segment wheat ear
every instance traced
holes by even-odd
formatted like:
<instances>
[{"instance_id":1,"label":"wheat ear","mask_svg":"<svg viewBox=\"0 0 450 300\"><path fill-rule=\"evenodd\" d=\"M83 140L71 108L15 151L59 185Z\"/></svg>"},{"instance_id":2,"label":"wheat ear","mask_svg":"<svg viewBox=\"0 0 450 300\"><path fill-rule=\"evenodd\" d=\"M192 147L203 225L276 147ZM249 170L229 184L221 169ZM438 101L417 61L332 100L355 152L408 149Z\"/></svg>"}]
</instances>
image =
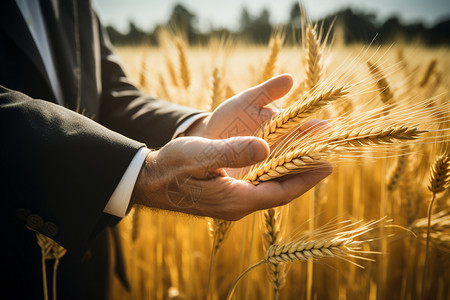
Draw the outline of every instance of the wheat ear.
<instances>
[{"instance_id":1,"label":"wheat ear","mask_svg":"<svg viewBox=\"0 0 450 300\"><path fill-rule=\"evenodd\" d=\"M299 125L299 121L309 116L331 102L335 101L342 98L348 94L347 87L340 87L338 88L331 88L325 92L309 94L301 98L295 103L290 106L281 113L274 116L258 130L256 136L265 139L269 145L273 145L279 138L285 135Z\"/></svg>"},{"instance_id":2,"label":"wheat ear","mask_svg":"<svg viewBox=\"0 0 450 300\"><path fill-rule=\"evenodd\" d=\"M419 84L420 87L424 87L428 82L431 76L434 72L435 68L437 64L437 60L435 59L433 59L429 64L423 77Z\"/></svg>"},{"instance_id":3,"label":"wheat ear","mask_svg":"<svg viewBox=\"0 0 450 300\"><path fill-rule=\"evenodd\" d=\"M412 140L417 138L422 134L428 131L420 130L416 127L400 126L394 126L385 128L381 127L369 128L365 126L351 130L345 130L336 132L323 142L334 145L345 146L366 146L371 145L392 143L402 141Z\"/></svg>"},{"instance_id":4,"label":"wheat ear","mask_svg":"<svg viewBox=\"0 0 450 300\"><path fill-rule=\"evenodd\" d=\"M147 61L146 63L147 58L146 54L143 54L141 66L141 69L139 75L139 85L144 91L148 91L148 86L146 73L147 67Z\"/></svg>"},{"instance_id":5,"label":"wheat ear","mask_svg":"<svg viewBox=\"0 0 450 300\"><path fill-rule=\"evenodd\" d=\"M158 75L159 89L159 94L162 98L166 99L170 99L170 95L168 91L166 82L163 75L161 73Z\"/></svg>"},{"instance_id":6,"label":"wheat ear","mask_svg":"<svg viewBox=\"0 0 450 300\"><path fill-rule=\"evenodd\" d=\"M422 281L422 299L425 294L425 283L427 274L429 254L430 235L431 229L431 222L432 210L433 204L436 198L436 194L444 191L448 186L450 179L450 153L447 148L445 152L441 156L437 158L431 170L429 181L428 189L432 192L432 197L429 203L428 207L427 216L428 220L427 224L426 247L425 254L424 273Z\"/></svg>"},{"instance_id":7,"label":"wheat ear","mask_svg":"<svg viewBox=\"0 0 450 300\"><path fill-rule=\"evenodd\" d=\"M414 127L396 126L385 128L367 128L363 126L359 128L351 130L341 130L322 140L312 141L306 146L304 141L300 141L300 146L295 146L295 141L291 148L293 149L284 152L277 156L271 157L270 161L266 161L253 168L244 178L252 183L256 184L290 174L297 173L309 168L319 168L323 162L322 159L330 154L334 153L338 154L345 150L373 145L388 144L417 139L422 133L426 132Z\"/></svg>"},{"instance_id":8,"label":"wheat ear","mask_svg":"<svg viewBox=\"0 0 450 300\"><path fill-rule=\"evenodd\" d=\"M217 252L221 247L223 243L226 239L231 229L233 222L219 219L213 219L209 222L210 228L210 230L214 237L214 244L213 246L214 252Z\"/></svg>"},{"instance_id":9,"label":"wheat ear","mask_svg":"<svg viewBox=\"0 0 450 300\"><path fill-rule=\"evenodd\" d=\"M380 69L376 64L369 61L367 63L370 73L376 82L377 87L380 91L380 98L383 103L391 103L394 95L393 94L390 88L390 86L386 78L383 73Z\"/></svg>"},{"instance_id":10,"label":"wheat ear","mask_svg":"<svg viewBox=\"0 0 450 300\"><path fill-rule=\"evenodd\" d=\"M279 239L280 233L280 213L274 208L270 208L264 212L264 222L266 230L264 234L264 245L266 250L277 243ZM268 268L268 274L274 288L274 299L278 299L280 290L285 284L286 280L286 271L285 264L281 263L269 263Z\"/></svg>"},{"instance_id":11,"label":"wheat ear","mask_svg":"<svg viewBox=\"0 0 450 300\"><path fill-rule=\"evenodd\" d=\"M274 76L277 59L282 46L283 41L282 40L282 35L278 34L279 35L272 36L269 43L270 53L264 66L263 72L260 81L263 82L273 77Z\"/></svg>"},{"instance_id":12,"label":"wheat ear","mask_svg":"<svg viewBox=\"0 0 450 300\"><path fill-rule=\"evenodd\" d=\"M167 57L166 58L166 63L170 78L173 86L175 87L179 87L178 77L173 64L171 60Z\"/></svg>"},{"instance_id":13,"label":"wheat ear","mask_svg":"<svg viewBox=\"0 0 450 300\"><path fill-rule=\"evenodd\" d=\"M190 73L187 61L186 52L186 46L182 39L177 39L176 43L177 51L178 49L179 67L179 72L181 80L185 89L188 89L190 85L191 81L190 77Z\"/></svg>"},{"instance_id":14,"label":"wheat ear","mask_svg":"<svg viewBox=\"0 0 450 300\"><path fill-rule=\"evenodd\" d=\"M138 238L139 234L139 230L140 220L141 214L140 209L136 208L138 207L136 205L133 211L132 220L132 222L131 239L133 243L134 244L135 244Z\"/></svg>"},{"instance_id":15,"label":"wheat ear","mask_svg":"<svg viewBox=\"0 0 450 300\"><path fill-rule=\"evenodd\" d=\"M376 228L385 218L381 219L372 221L359 225L361 222L346 225L341 228L337 228L337 226L327 225L319 228L308 234L304 234L296 238L289 242L271 246L266 252L264 261L271 262L281 262L304 261L311 259L318 259L328 257L336 257L346 260L346 257L362 258L354 254L365 252L359 250L361 245L372 240L356 240L356 238Z\"/></svg>"},{"instance_id":16,"label":"wheat ear","mask_svg":"<svg viewBox=\"0 0 450 300\"><path fill-rule=\"evenodd\" d=\"M228 84L226 84L225 87L225 99L228 99L232 97L236 94L232 87Z\"/></svg>"},{"instance_id":17,"label":"wheat ear","mask_svg":"<svg viewBox=\"0 0 450 300\"><path fill-rule=\"evenodd\" d=\"M406 75L408 78L410 74L409 66L406 60L404 53L403 48L399 47L397 51L397 58L400 64L402 69Z\"/></svg>"},{"instance_id":18,"label":"wheat ear","mask_svg":"<svg viewBox=\"0 0 450 300\"><path fill-rule=\"evenodd\" d=\"M320 44L317 36L316 27L314 27L310 24L308 24L306 30L306 45L305 66L305 81L304 79L305 90L309 91L315 88L321 78L322 70L322 66L320 48Z\"/></svg>"},{"instance_id":19,"label":"wheat ear","mask_svg":"<svg viewBox=\"0 0 450 300\"><path fill-rule=\"evenodd\" d=\"M223 96L222 79L219 73L219 68L215 67L212 74L211 83L211 100L210 111L214 111L223 101Z\"/></svg>"},{"instance_id":20,"label":"wheat ear","mask_svg":"<svg viewBox=\"0 0 450 300\"><path fill-rule=\"evenodd\" d=\"M446 153L437 158L431 170L428 188L433 194L436 194L442 192L447 188L450 181L450 153Z\"/></svg>"},{"instance_id":21,"label":"wheat ear","mask_svg":"<svg viewBox=\"0 0 450 300\"><path fill-rule=\"evenodd\" d=\"M298 173L306 167L316 168L322 163L321 159L329 154L333 148L325 144L312 144L302 148L293 150L272 158L268 161L251 170L243 179L249 181L254 184L258 184L261 182L270 180L284 176L289 174Z\"/></svg>"},{"instance_id":22,"label":"wheat ear","mask_svg":"<svg viewBox=\"0 0 450 300\"><path fill-rule=\"evenodd\" d=\"M409 150L410 149L404 151L403 150L401 154L398 158L395 166L390 173L388 177L387 184L388 190L392 192L396 190L398 186L398 184L401 178L404 174L406 169L407 169L409 160L407 155L406 154Z\"/></svg>"},{"instance_id":23,"label":"wheat ear","mask_svg":"<svg viewBox=\"0 0 450 300\"><path fill-rule=\"evenodd\" d=\"M327 258L338 258L349 262L359 267L364 268L360 265L348 259L351 258L373 261L372 259L363 257L359 254L377 254L377 252L367 251L362 251L360 246L374 240L357 240L357 238L377 228L384 219L367 222L364 225L359 222L352 224L348 224L339 229L337 225L326 225L316 229L309 233L303 234L289 242L273 245L267 249L264 259L249 268L238 277L231 289L226 299L230 300L240 280L251 270L265 263L279 263L320 259Z\"/></svg>"},{"instance_id":24,"label":"wheat ear","mask_svg":"<svg viewBox=\"0 0 450 300\"><path fill-rule=\"evenodd\" d=\"M220 219L210 219L208 222L210 232L213 237L213 242L210 259L208 279L207 290L206 294L209 296L210 291L211 287L214 269L217 254L223 243L226 239L231 229L233 222Z\"/></svg>"}]
</instances>

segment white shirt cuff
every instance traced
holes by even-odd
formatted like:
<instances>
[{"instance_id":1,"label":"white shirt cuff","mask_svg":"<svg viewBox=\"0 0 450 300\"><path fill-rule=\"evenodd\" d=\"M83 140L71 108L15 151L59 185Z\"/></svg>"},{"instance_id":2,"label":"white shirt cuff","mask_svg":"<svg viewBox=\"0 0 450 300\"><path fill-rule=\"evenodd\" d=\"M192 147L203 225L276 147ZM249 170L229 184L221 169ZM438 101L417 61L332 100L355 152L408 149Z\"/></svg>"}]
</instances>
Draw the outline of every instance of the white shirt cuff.
<instances>
[{"instance_id":1,"label":"white shirt cuff","mask_svg":"<svg viewBox=\"0 0 450 300\"><path fill-rule=\"evenodd\" d=\"M134 188L138 175L147 155L150 151L150 149L143 147L138 150L113 193L106 205L103 212L119 217L125 217L131 198L132 192ZM172 139L183 135L186 130L199 119L209 115L209 113L200 113L187 118L177 129L172 137Z\"/></svg>"},{"instance_id":2,"label":"white shirt cuff","mask_svg":"<svg viewBox=\"0 0 450 300\"><path fill-rule=\"evenodd\" d=\"M130 202L132 193L139 173L143 163L144 163L146 157L151 150L147 148L142 146L138 151L133 158L108 202L104 208L103 212L119 217L124 217Z\"/></svg>"},{"instance_id":3,"label":"white shirt cuff","mask_svg":"<svg viewBox=\"0 0 450 300\"><path fill-rule=\"evenodd\" d=\"M198 120L204 117L209 115L211 113L199 113L187 118L188 119L184 120L176 130L173 136L172 135L172 139L174 139L181 136L186 132L188 128Z\"/></svg>"}]
</instances>

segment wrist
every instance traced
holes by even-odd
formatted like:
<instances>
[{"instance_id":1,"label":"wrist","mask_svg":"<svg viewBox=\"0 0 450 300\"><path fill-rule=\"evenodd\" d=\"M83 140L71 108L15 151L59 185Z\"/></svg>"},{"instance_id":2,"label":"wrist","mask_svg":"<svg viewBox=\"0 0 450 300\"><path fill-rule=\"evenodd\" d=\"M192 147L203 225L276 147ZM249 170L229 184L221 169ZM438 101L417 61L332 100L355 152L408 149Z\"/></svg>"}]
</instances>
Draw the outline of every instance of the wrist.
<instances>
[{"instance_id":1,"label":"wrist","mask_svg":"<svg viewBox=\"0 0 450 300\"><path fill-rule=\"evenodd\" d=\"M132 194L128 210L130 210L134 204L144 205L147 206L152 206L149 200L151 194L155 193L160 190L159 186L161 186L163 179L162 180L163 173L158 170L159 168L156 162L159 151L150 151L147 155L143 163L138 175Z\"/></svg>"},{"instance_id":2,"label":"wrist","mask_svg":"<svg viewBox=\"0 0 450 300\"><path fill-rule=\"evenodd\" d=\"M200 136L200 137L204 136L206 126L210 118L210 115L207 115L197 120L186 130L184 135L187 136Z\"/></svg>"}]
</instances>

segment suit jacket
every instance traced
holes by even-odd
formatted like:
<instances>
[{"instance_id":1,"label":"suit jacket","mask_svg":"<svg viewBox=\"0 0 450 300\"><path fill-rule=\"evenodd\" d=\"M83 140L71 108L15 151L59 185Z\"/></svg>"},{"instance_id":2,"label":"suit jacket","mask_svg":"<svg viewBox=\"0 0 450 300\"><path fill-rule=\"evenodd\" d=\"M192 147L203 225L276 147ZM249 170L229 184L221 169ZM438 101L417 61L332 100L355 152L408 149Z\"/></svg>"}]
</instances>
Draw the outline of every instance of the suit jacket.
<instances>
[{"instance_id":1,"label":"suit jacket","mask_svg":"<svg viewBox=\"0 0 450 300\"><path fill-rule=\"evenodd\" d=\"M4 242L1 248L2 255L0 275L0 298L11 293L16 298L39 299L42 294L40 252L34 234L27 226L52 238L68 250L61 263L58 273L58 288L61 299L86 299L85 286L80 263L86 249L96 232L104 228L111 219L102 211L134 155L144 142L150 148L160 147L168 142L179 124L197 111L146 96L128 81L97 17L88 0L41 0L41 5L58 74L67 108L57 105L41 58L30 33L14 0L1 0L0 5L0 214L0 233ZM92 120L73 111L84 111Z\"/></svg>"}]
</instances>

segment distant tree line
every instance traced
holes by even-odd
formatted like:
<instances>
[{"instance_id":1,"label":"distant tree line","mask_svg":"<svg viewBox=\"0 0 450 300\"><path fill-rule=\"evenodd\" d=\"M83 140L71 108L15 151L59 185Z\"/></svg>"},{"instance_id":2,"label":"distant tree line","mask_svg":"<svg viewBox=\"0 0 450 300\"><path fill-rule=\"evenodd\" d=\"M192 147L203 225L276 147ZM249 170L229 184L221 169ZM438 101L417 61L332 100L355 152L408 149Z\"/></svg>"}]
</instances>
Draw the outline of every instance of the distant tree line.
<instances>
[{"instance_id":1,"label":"distant tree line","mask_svg":"<svg viewBox=\"0 0 450 300\"><path fill-rule=\"evenodd\" d=\"M270 20L270 12L264 8L259 15L254 16L244 7L241 13L239 30L234 31L224 28L212 29L207 32L199 32L196 15L181 4L175 5L169 18L166 23L157 25L152 31L145 31L132 22L129 22L129 29L127 33L121 33L112 26L107 26L107 31L113 44L120 45L136 45L140 44L157 45L159 32L165 28L171 28L182 32L191 44L199 44L206 43L212 35L223 35L257 44L263 44L267 43L273 30L278 29L283 30L286 34L288 44L298 42L301 38L300 34L301 30L302 16L297 2L292 5L289 20L284 24L274 26ZM345 9L316 22L322 27L324 32L340 30L342 41L347 44L356 43L366 43L373 42L377 44L388 43L400 40L407 42L419 41L431 46L450 44L450 18L439 23L430 28L425 27L422 23L403 25L397 17L392 17L381 24L377 24L375 14L367 13Z\"/></svg>"}]
</instances>

